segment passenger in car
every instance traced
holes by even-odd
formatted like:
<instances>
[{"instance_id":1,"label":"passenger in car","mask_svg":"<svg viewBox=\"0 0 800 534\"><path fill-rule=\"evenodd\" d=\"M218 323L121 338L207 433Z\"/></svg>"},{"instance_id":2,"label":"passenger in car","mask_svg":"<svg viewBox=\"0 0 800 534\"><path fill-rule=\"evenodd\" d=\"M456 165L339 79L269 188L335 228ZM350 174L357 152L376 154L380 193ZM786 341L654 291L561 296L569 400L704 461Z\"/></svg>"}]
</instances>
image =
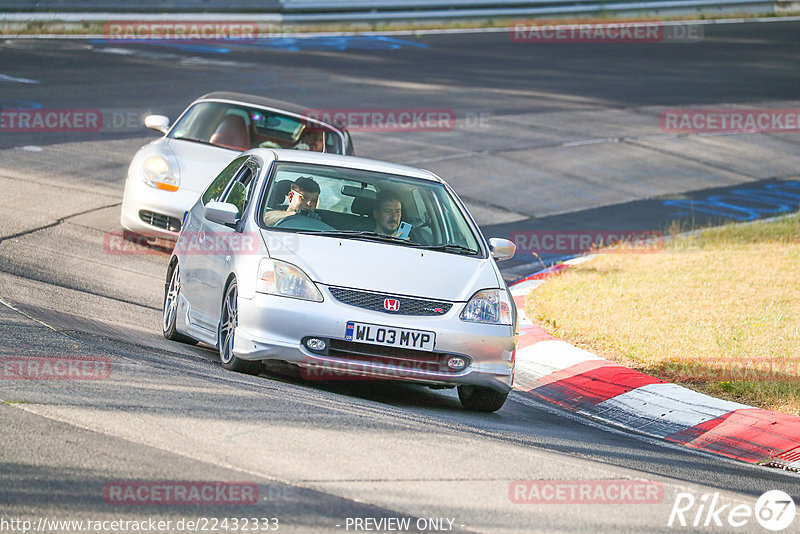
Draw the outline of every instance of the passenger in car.
<instances>
[{"instance_id":1,"label":"passenger in car","mask_svg":"<svg viewBox=\"0 0 800 534\"><path fill-rule=\"evenodd\" d=\"M402 213L402 205L400 197L395 193L391 191L384 190L377 194L372 213L375 223L374 231L380 234L408 239L408 232L401 231Z\"/></svg>"},{"instance_id":2,"label":"passenger in car","mask_svg":"<svg viewBox=\"0 0 800 534\"><path fill-rule=\"evenodd\" d=\"M313 213L317 206L320 192L320 186L310 177L301 176L295 180L290 187L287 197L289 202L286 210L275 210L265 213L263 220L266 225L273 226L286 217L293 215L303 210Z\"/></svg>"},{"instance_id":3,"label":"passenger in car","mask_svg":"<svg viewBox=\"0 0 800 534\"><path fill-rule=\"evenodd\" d=\"M298 142L294 147L295 149L322 152L324 151L323 132L319 131L310 131L306 130L301 136Z\"/></svg>"}]
</instances>

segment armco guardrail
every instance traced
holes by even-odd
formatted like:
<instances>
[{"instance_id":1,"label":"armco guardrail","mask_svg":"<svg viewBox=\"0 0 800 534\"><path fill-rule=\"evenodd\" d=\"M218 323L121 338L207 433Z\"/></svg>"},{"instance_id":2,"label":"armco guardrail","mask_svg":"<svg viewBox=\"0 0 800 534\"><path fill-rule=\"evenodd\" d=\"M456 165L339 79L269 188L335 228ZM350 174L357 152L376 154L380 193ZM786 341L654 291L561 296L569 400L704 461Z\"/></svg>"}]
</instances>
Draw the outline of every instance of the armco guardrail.
<instances>
[{"instance_id":1,"label":"armco guardrail","mask_svg":"<svg viewBox=\"0 0 800 534\"><path fill-rule=\"evenodd\" d=\"M350 0L346 2L339 0L282 0L284 12L301 11L322 11L333 12L340 11L401 10L465 9L486 8L490 9L527 7L540 2L529 0L429 0L425 2L418 0Z\"/></svg>"},{"instance_id":2,"label":"armco guardrail","mask_svg":"<svg viewBox=\"0 0 800 534\"><path fill-rule=\"evenodd\" d=\"M0 14L11 12L51 13L94 12L116 13L125 12L152 13L175 12L280 12L283 8L283 2L279 0L140 0L129 2L109 0L0 0Z\"/></svg>"},{"instance_id":3,"label":"armco guardrail","mask_svg":"<svg viewBox=\"0 0 800 534\"><path fill-rule=\"evenodd\" d=\"M98 20L102 15L143 13L164 15L209 13L248 14L256 19L270 15L272 22L374 22L384 20L401 20L578 15L607 14L692 14L725 12L772 13L781 11L780 6L798 3L769 0L619 0L610 2L601 0L426 0L252 0L140 0L134 4L108 0L0 0L0 20L51 20L69 16L69 20Z\"/></svg>"}]
</instances>

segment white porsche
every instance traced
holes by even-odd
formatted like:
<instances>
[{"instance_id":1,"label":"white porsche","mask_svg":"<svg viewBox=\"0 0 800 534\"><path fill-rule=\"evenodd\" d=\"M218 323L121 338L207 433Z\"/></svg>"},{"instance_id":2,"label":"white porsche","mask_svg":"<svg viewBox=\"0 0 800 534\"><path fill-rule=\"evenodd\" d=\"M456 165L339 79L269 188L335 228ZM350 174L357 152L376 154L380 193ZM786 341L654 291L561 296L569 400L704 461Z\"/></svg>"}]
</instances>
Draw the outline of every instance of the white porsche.
<instances>
[{"instance_id":1,"label":"white porsche","mask_svg":"<svg viewBox=\"0 0 800 534\"><path fill-rule=\"evenodd\" d=\"M296 149L346 155L353 155L353 143L346 129L309 117L308 108L257 96L224 92L213 92L198 98L187 108L172 126L164 115L151 115L145 118L145 126L164 135L143 147L137 153L130 164L124 190L120 221L127 239L154 240L159 238L174 241L180 232L184 215L194 204L209 184L237 153L254 148Z\"/></svg>"}]
</instances>

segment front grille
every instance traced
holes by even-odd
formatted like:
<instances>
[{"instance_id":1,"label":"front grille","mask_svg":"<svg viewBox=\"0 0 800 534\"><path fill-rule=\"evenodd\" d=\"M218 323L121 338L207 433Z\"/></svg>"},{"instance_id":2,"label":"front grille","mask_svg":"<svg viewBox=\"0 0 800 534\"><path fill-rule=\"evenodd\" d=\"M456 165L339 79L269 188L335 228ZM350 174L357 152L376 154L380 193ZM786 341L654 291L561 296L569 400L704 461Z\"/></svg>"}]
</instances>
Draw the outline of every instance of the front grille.
<instances>
[{"instance_id":1,"label":"front grille","mask_svg":"<svg viewBox=\"0 0 800 534\"><path fill-rule=\"evenodd\" d=\"M396 315L421 316L441 316L447 313L452 307L452 303L447 302L413 298L339 288L331 286L329 289L334 298L342 303L361 308ZM399 301L399 307L397 311L387 310L384 306L385 299L391 299Z\"/></svg>"},{"instance_id":2,"label":"front grille","mask_svg":"<svg viewBox=\"0 0 800 534\"><path fill-rule=\"evenodd\" d=\"M182 222L176 218L162 214L153 212L146 210L140 210L139 213L140 220L150 225L173 232L180 232Z\"/></svg>"},{"instance_id":3,"label":"front grille","mask_svg":"<svg viewBox=\"0 0 800 534\"><path fill-rule=\"evenodd\" d=\"M413 349L368 344L336 339L331 339L327 353L330 356L355 362L390 365L411 370L442 373L456 373L461 372L449 368L445 363L452 354L437 352L431 352Z\"/></svg>"}]
</instances>

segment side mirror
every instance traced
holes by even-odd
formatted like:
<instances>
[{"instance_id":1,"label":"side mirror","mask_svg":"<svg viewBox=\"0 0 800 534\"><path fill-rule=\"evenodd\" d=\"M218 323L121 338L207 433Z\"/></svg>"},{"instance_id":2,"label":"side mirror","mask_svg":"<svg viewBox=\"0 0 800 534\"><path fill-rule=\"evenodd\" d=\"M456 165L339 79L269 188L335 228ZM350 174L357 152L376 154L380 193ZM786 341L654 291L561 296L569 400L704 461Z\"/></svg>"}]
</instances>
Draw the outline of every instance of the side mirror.
<instances>
[{"instance_id":1,"label":"side mirror","mask_svg":"<svg viewBox=\"0 0 800 534\"><path fill-rule=\"evenodd\" d=\"M239 219L239 210L234 204L212 201L205 205L204 210L204 216L207 220L224 225L232 225L237 223Z\"/></svg>"},{"instance_id":2,"label":"side mirror","mask_svg":"<svg viewBox=\"0 0 800 534\"><path fill-rule=\"evenodd\" d=\"M496 261L504 261L513 258L516 251L516 245L511 241L500 238L490 238L488 241L490 252Z\"/></svg>"},{"instance_id":3,"label":"side mirror","mask_svg":"<svg viewBox=\"0 0 800 534\"><path fill-rule=\"evenodd\" d=\"M169 129L169 118L163 115L149 115L145 117L144 123L147 128L157 131L161 133L166 134Z\"/></svg>"}]
</instances>

